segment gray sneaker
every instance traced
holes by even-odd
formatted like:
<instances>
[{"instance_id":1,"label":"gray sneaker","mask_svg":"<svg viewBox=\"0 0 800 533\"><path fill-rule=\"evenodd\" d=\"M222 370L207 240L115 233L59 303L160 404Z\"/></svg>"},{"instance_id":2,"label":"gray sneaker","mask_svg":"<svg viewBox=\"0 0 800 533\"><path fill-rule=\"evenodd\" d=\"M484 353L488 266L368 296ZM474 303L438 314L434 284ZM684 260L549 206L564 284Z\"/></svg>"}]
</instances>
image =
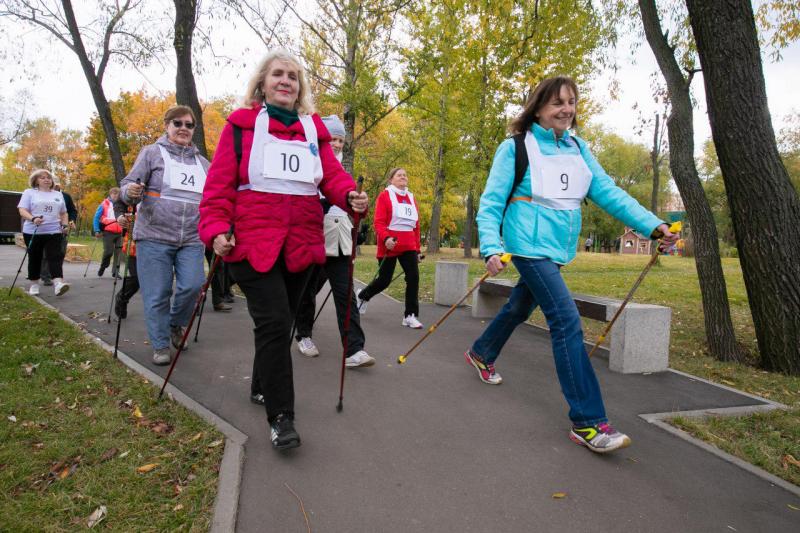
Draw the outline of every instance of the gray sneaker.
<instances>
[{"instance_id":1,"label":"gray sneaker","mask_svg":"<svg viewBox=\"0 0 800 533\"><path fill-rule=\"evenodd\" d=\"M361 350L345 359L345 366L349 368L366 367L371 366L375 364L375 359L369 355L366 351Z\"/></svg>"},{"instance_id":2,"label":"gray sneaker","mask_svg":"<svg viewBox=\"0 0 800 533\"><path fill-rule=\"evenodd\" d=\"M571 440L580 445L585 446L595 453L607 453L618 449L628 447L631 443L631 439L626 435L616 430L607 423L604 422L596 425L583 427L573 427L569 435Z\"/></svg>"},{"instance_id":3,"label":"gray sneaker","mask_svg":"<svg viewBox=\"0 0 800 533\"><path fill-rule=\"evenodd\" d=\"M170 326L170 331L171 343L173 347L177 350L179 349L182 341L185 330L183 327L177 326ZM182 350L184 352L189 350L188 341L184 346Z\"/></svg>"},{"instance_id":4,"label":"gray sneaker","mask_svg":"<svg viewBox=\"0 0 800 533\"><path fill-rule=\"evenodd\" d=\"M167 365L171 363L171 356L169 348L163 348L154 350L153 357L153 363L160 366Z\"/></svg>"}]
</instances>

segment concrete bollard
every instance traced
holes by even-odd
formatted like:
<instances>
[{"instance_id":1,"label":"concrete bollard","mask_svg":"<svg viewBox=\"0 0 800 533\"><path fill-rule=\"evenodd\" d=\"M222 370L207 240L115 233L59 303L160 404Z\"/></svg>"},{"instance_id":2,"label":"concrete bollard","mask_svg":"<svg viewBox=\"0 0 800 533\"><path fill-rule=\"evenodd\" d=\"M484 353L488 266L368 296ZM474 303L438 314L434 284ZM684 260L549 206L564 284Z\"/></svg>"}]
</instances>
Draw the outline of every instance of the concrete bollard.
<instances>
[{"instance_id":1,"label":"concrete bollard","mask_svg":"<svg viewBox=\"0 0 800 533\"><path fill-rule=\"evenodd\" d=\"M441 261L437 260L435 274L434 302L439 305L450 306L458 302L464 295L468 289L467 286L469 264L461 262Z\"/></svg>"},{"instance_id":2,"label":"concrete bollard","mask_svg":"<svg viewBox=\"0 0 800 533\"><path fill-rule=\"evenodd\" d=\"M669 346L671 315L671 308L656 305L629 303L615 323L610 333L609 356L609 367L612 371L627 374L667 371L669 364ZM607 307L607 320L611 320L620 304L612 304Z\"/></svg>"}]
</instances>

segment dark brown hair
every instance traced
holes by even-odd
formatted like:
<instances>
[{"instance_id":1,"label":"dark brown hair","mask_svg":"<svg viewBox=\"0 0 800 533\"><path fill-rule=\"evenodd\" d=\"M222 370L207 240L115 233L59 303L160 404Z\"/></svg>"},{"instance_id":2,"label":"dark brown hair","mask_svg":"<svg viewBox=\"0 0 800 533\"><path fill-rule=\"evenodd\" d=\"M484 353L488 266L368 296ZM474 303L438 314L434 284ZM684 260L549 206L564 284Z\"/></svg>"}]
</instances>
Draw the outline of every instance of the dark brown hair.
<instances>
[{"instance_id":1,"label":"dark brown hair","mask_svg":"<svg viewBox=\"0 0 800 533\"><path fill-rule=\"evenodd\" d=\"M522 111L512 122L510 126L510 130L512 134L516 134L526 132L534 122L538 124L539 120L536 115L538 111L554 98L560 94L561 88L565 85L572 90L577 101L579 94L578 89L576 84L572 78L565 76L558 76L542 80L535 88L528 100ZM576 127L577 123L576 117L573 117L571 128Z\"/></svg>"},{"instance_id":2,"label":"dark brown hair","mask_svg":"<svg viewBox=\"0 0 800 533\"><path fill-rule=\"evenodd\" d=\"M182 105L177 105L172 107L167 110L164 116L164 123L166 124L170 121L177 118L188 114L192 117L192 121L196 123L196 119L195 115L193 111L190 107Z\"/></svg>"}]
</instances>

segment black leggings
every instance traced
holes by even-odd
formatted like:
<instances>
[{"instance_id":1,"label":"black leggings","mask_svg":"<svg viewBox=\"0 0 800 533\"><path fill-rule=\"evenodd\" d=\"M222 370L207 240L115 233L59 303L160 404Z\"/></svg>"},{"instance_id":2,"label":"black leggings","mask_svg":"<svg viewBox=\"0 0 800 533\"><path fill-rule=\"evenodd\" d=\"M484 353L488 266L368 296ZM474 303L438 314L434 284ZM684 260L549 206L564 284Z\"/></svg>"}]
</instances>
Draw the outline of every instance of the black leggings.
<instances>
[{"instance_id":1,"label":"black leggings","mask_svg":"<svg viewBox=\"0 0 800 533\"><path fill-rule=\"evenodd\" d=\"M64 238L63 234L59 233L53 234L31 234L23 233L24 241L29 250L28 265L28 279L32 281L39 281L41 274L42 259L44 255L47 259L49 271L53 278L63 278L63 266L64 254L62 250L62 245Z\"/></svg>"},{"instance_id":2,"label":"black leggings","mask_svg":"<svg viewBox=\"0 0 800 533\"><path fill-rule=\"evenodd\" d=\"M419 309L418 296L419 284L418 251L407 251L398 256L386 257L378 261L380 266L377 278L358 294L362 300L368 301L388 287L392 281L396 263L399 262L405 274L406 287L405 296L405 307L404 316L414 315L419 317Z\"/></svg>"},{"instance_id":3,"label":"black leggings","mask_svg":"<svg viewBox=\"0 0 800 533\"><path fill-rule=\"evenodd\" d=\"M254 323L255 358L250 392L264 394L267 419L271 422L282 412L294 417L294 397L292 360L290 355L292 321L297 309L301 293L308 278L309 269L296 273L288 272L282 254L271 269L267 273L258 272L246 261L230 264L232 276L245 295L249 312Z\"/></svg>"}]
</instances>

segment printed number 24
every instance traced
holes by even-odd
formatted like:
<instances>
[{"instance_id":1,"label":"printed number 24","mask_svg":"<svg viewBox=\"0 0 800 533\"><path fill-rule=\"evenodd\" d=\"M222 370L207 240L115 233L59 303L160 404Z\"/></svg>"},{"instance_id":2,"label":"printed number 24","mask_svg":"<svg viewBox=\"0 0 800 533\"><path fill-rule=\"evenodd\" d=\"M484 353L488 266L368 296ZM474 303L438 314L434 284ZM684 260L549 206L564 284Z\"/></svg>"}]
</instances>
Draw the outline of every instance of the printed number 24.
<instances>
[{"instance_id":1,"label":"printed number 24","mask_svg":"<svg viewBox=\"0 0 800 533\"><path fill-rule=\"evenodd\" d=\"M182 178L181 179L181 184L184 185L189 185L194 186L195 184L195 179L193 175L188 175L185 173L181 173Z\"/></svg>"}]
</instances>

